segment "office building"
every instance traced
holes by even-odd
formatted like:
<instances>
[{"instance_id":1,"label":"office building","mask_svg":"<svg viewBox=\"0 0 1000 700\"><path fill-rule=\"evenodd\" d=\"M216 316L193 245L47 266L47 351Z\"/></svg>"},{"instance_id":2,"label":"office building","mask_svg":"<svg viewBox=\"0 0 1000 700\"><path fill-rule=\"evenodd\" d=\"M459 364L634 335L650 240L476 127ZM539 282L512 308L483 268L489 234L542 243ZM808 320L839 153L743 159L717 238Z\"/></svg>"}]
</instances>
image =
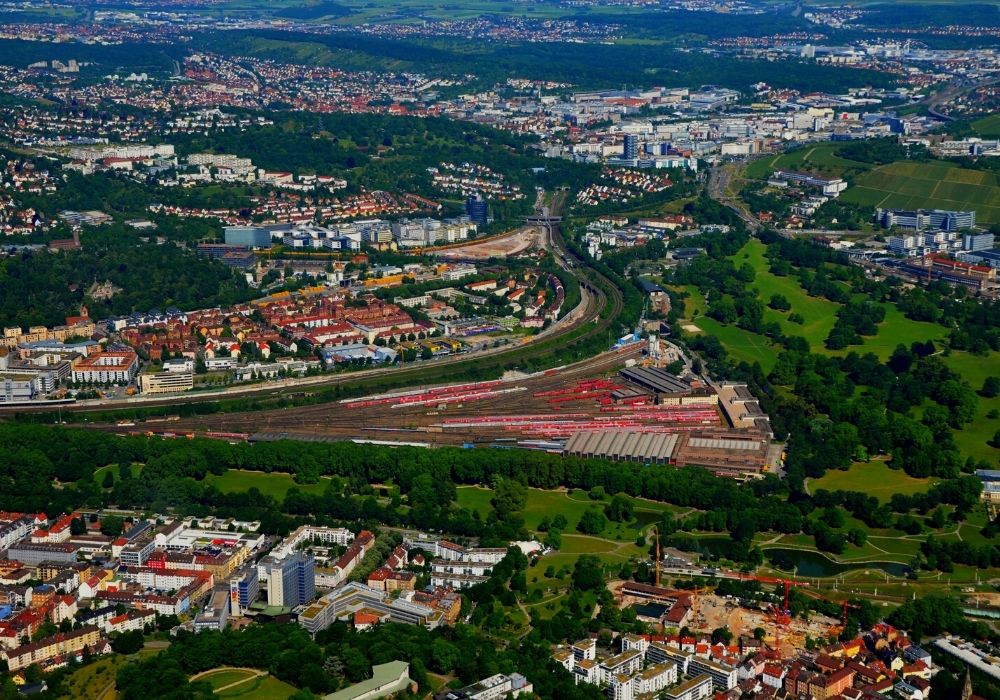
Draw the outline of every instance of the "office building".
<instances>
[{"instance_id":1,"label":"office building","mask_svg":"<svg viewBox=\"0 0 1000 700\"><path fill-rule=\"evenodd\" d=\"M937 229L952 232L975 227L976 223L976 211L928 210L921 209L915 210L883 209L876 209L876 217L879 223L885 228L897 227L903 229L923 230L928 229Z\"/></svg>"},{"instance_id":2,"label":"office building","mask_svg":"<svg viewBox=\"0 0 1000 700\"><path fill-rule=\"evenodd\" d=\"M979 234L963 234L962 239L962 250L969 252L978 252L993 249L995 242L995 235L992 233L983 233Z\"/></svg>"},{"instance_id":3,"label":"office building","mask_svg":"<svg viewBox=\"0 0 1000 700\"><path fill-rule=\"evenodd\" d=\"M478 193L469 197L466 202L466 213L470 220L479 226L486 226L489 222L489 206L488 202L482 194Z\"/></svg>"},{"instance_id":4,"label":"office building","mask_svg":"<svg viewBox=\"0 0 1000 700\"><path fill-rule=\"evenodd\" d=\"M263 559L258 565L259 583L266 586L268 605L282 607L295 607L312 601L315 596L315 559L299 551L282 559L276 559L270 556Z\"/></svg>"},{"instance_id":5,"label":"office building","mask_svg":"<svg viewBox=\"0 0 1000 700\"><path fill-rule=\"evenodd\" d=\"M270 231L264 227L250 226L228 226L224 228L224 236L225 244L231 246L238 246L250 248L269 248L272 244L272 239Z\"/></svg>"},{"instance_id":6,"label":"office building","mask_svg":"<svg viewBox=\"0 0 1000 700\"><path fill-rule=\"evenodd\" d=\"M145 394L157 394L183 392L193 388L193 373L187 372L165 371L161 372L139 375L139 383L140 391Z\"/></svg>"},{"instance_id":7,"label":"office building","mask_svg":"<svg viewBox=\"0 0 1000 700\"><path fill-rule=\"evenodd\" d=\"M522 675L515 672L509 675L496 674L464 688L444 691L434 696L434 700L499 700L504 698L517 697L523 694L531 696L533 692L533 685Z\"/></svg>"}]
</instances>

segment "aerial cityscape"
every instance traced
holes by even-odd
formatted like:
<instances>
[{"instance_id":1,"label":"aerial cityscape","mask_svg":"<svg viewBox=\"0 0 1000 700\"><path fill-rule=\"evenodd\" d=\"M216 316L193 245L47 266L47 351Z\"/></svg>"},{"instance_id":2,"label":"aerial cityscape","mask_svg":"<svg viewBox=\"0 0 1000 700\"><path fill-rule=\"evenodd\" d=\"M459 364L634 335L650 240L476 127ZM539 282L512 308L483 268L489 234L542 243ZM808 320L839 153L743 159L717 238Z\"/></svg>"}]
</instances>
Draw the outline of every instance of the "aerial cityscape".
<instances>
[{"instance_id":1,"label":"aerial cityscape","mask_svg":"<svg viewBox=\"0 0 1000 700\"><path fill-rule=\"evenodd\" d=\"M1000 1L939 0L0 0L0 697L51 700L504 700L1000 700Z\"/></svg>"}]
</instances>

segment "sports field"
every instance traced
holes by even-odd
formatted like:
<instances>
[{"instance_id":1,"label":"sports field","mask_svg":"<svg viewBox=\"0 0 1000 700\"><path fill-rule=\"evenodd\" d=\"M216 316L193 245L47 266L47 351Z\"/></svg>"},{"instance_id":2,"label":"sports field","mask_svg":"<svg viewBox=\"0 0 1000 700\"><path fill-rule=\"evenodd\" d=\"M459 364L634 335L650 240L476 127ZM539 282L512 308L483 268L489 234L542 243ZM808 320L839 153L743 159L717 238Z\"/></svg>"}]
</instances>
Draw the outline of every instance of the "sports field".
<instances>
[{"instance_id":1,"label":"sports field","mask_svg":"<svg viewBox=\"0 0 1000 700\"><path fill-rule=\"evenodd\" d=\"M881 501L888 501L894 493L909 495L924 491L934 482L930 479L919 479L911 477L901 470L892 470L882 461L873 461L866 463L855 463L846 471L829 469L822 478L809 480L809 489L812 494L821 489L832 491L842 490L862 492L876 497Z\"/></svg>"},{"instance_id":2,"label":"sports field","mask_svg":"<svg viewBox=\"0 0 1000 700\"><path fill-rule=\"evenodd\" d=\"M1000 177L991 173L957 167L941 162L897 162L876 168L857 177L854 184L840 196L843 201L867 206L909 209L923 208L958 209L974 209L977 213L977 221L984 223L1000 223Z\"/></svg>"},{"instance_id":3,"label":"sports field","mask_svg":"<svg viewBox=\"0 0 1000 700\"><path fill-rule=\"evenodd\" d=\"M233 493L245 492L255 487L264 495L271 496L279 501L283 499L288 490L294 487L307 494L320 495L324 493L331 477L321 477L316 484L297 484L290 474L274 472L270 473L231 469L219 476L210 473L205 479L205 483L215 486L222 492Z\"/></svg>"}]
</instances>

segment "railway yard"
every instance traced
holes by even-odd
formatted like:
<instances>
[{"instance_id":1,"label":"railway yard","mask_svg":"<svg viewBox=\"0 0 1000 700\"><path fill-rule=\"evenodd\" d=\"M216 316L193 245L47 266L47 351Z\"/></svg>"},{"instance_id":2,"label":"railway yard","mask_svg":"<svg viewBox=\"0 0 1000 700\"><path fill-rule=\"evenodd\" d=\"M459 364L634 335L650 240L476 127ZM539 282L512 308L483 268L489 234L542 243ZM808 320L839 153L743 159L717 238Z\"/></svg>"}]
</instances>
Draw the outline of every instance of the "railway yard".
<instances>
[{"instance_id":1,"label":"railway yard","mask_svg":"<svg viewBox=\"0 0 1000 700\"><path fill-rule=\"evenodd\" d=\"M528 375L509 373L504 379L422 387L310 406L290 407L255 412L121 423L105 429L179 437L199 435L231 440L268 441L283 439L316 440L348 440L393 445L523 448L649 464L700 465L723 475L745 479L776 469L781 449L770 443L769 431L744 427L732 401L719 399L731 394L732 386L711 387L692 377L690 390L678 381L678 393L653 392L637 383L642 376L669 376L661 370L645 368L636 373L637 362L644 362L644 343L634 342L572 365Z\"/></svg>"}]
</instances>

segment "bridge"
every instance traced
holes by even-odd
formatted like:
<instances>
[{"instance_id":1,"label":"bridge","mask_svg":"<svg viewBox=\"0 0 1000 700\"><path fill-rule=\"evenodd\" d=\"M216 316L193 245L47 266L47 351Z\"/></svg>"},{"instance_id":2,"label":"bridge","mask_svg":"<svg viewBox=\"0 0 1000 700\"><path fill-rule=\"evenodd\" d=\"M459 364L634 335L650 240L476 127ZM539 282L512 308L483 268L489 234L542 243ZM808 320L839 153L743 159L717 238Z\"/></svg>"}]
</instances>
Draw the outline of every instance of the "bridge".
<instances>
[{"instance_id":1,"label":"bridge","mask_svg":"<svg viewBox=\"0 0 1000 700\"><path fill-rule=\"evenodd\" d=\"M558 224L562 222L562 216L538 215L534 215L526 218L526 223L530 225L537 225L548 226L554 224Z\"/></svg>"}]
</instances>

